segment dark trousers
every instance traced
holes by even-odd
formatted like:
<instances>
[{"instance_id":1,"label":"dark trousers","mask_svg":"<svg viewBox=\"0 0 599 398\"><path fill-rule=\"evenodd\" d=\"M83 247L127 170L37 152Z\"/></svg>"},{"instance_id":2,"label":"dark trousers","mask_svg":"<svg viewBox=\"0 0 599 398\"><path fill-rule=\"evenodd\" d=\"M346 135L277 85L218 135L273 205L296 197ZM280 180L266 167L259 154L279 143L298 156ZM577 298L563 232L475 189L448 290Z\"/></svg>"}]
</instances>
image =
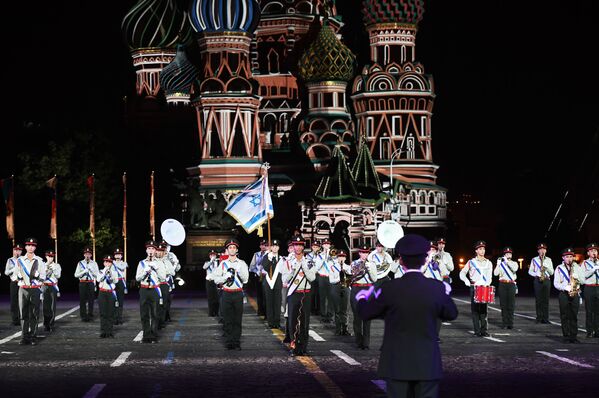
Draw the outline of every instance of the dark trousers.
<instances>
[{"instance_id":1,"label":"dark trousers","mask_svg":"<svg viewBox=\"0 0 599 398\"><path fill-rule=\"evenodd\" d=\"M476 334L485 333L487 332L488 322L487 318L488 316L488 305L485 303L474 303L474 289L473 285L470 289L471 301L471 312L473 324L474 332Z\"/></svg>"},{"instance_id":2,"label":"dark trousers","mask_svg":"<svg viewBox=\"0 0 599 398\"><path fill-rule=\"evenodd\" d=\"M43 308L44 326L54 327L55 322L56 308L57 296L57 292L54 286L44 286L43 291Z\"/></svg>"},{"instance_id":3,"label":"dark trousers","mask_svg":"<svg viewBox=\"0 0 599 398\"><path fill-rule=\"evenodd\" d=\"M157 338L158 318L159 295L155 288L147 289L149 288L140 288L140 311L143 333L143 338Z\"/></svg>"},{"instance_id":4,"label":"dark trousers","mask_svg":"<svg viewBox=\"0 0 599 398\"><path fill-rule=\"evenodd\" d=\"M208 303L208 315L213 317L218 316L219 310L219 297L218 290L214 281L206 280L206 287Z\"/></svg>"},{"instance_id":5,"label":"dark trousers","mask_svg":"<svg viewBox=\"0 0 599 398\"><path fill-rule=\"evenodd\" d=\"M162 303L158 305L157 309L158 313L158 317L159 327L160 328L164 327L167 318L167 314L168 302L170 299L169 288L168 284L160 284L159 286L161 293L162 299Z\"/></svg>"},{"instance_id":6,"label":"dark trousers","mask_svg":"<svg viewBox=\"0 0 599 398\"><path fill-rule=\"evenodd\" d=\"M19 296L19 287L17 281L10 281L10 308L12 319L13 324L17 325L20 324Z\"/></svg>"},{"instance_id":7,"label":"dark trousers","mask_svg":"<svg viewBox=\"0 0 599 398\"><path fill-rule=\"evenodd\" d=\"M345 331L347 331L348 315L347 311L349 304L350 293L349 288L342 286L339 282L335 284L331 284L330 295L330 301L333 309L336 334L340 334Z\"/></svg>"},{"instance_id":8,"label":"dark trousers","mask_svg":"<svg viewBox=\"0 0 599 398\"><path fill-rule=\"evenodd\" d=\"M282 281L280 275L276 281L272 290L265 278L263 281L263 289L265 302L266 312L267 321L270 328L280 328L281 309L282 295L281 291L282 287Z\"/></svg>"},{"instance_id":9,"label":"dark trousers","mask_svg":"<svg viewBox=\"0 0 599 398\"><path fill-rule=\"evenodd\" d=\"M375 288L379 288L383 283L390 280L390 277L388 276L386 276L380 279L376 279L378 280L374 283L375 287Z\"/></svg>"},{"instance_id":10,"label":"dark trousers","mask_svg":"<svg viewBox=\"0 0 599 398\"><path fill-rule=\"evenodd\" d=\"M243 291L231 292L223 291L222 296L222 310L224 325L225 343L228 345L239 345L242 332L243 300Z\"/></svg>"},{"instance_id":11,"label":"dark trousers","mask_svg":"<svg viewBox=\"0 0 599 398\"><path fill-rule=\"evenodd\" d=\"M101 333L112 334L116 311L115 310L115 304L116 300L111 292L100 291L98 297L98 301L100 316L100 323Z\"/></svg>"},{"instance_id":12,"label":"dark trousers","mask_svg":"<svg viewBox=\"0 0 599 398\"><path fill-rule=\"evenodd\" d=\"M264 296L262 287L262 283L259 277L254 273L250 273L250 283L249 287L256 297L257 307L257 315L261 316L265 316L265 307Z\"/></svg>"},{"instance_id":13,"label":"dark trousers","mask_svg":"<svg viewBox=\"0 0 599 398\"><path fill-rule=\"evenodd\" d=\"M311 283L311 303L310 307L311 311L310 310L311 314L316 315L321 314L320 309L320 304L319 285L319 281L318 277L312 282Z\"/></svg>"},{"instance_id":14,"label":"dark trousers","mask_svg":"<svg viewBox=\"0 0 599 398\"><path fill-rule=\"evenodd\" d=\"M287 330L289 331L289 337L291 341L295 346L294 350L297 352L304 352L307 350L308 342L310 317L312 297L310 290L309 292L301 293L295 292L287 298L288 308Z\"/></svg>"},{"instance_id":15,"label":"dark trousers","mask_svg":"<svg viewBox=\"0 0 599 398\"><path fill-rule=\"evenodd\" d=\"M551 283L549 278L542 282L540 282L539 278L535 278L533 284L535 296L536 320L540 322L548 322L549 318L549 303Z\"/></svg>"},{"instance_id":16,"label":"dark trousers","mask_svg":"<svg viewBox=\"0 0 599 398\"><path fill-rule=\"evenodd\" d=\"M328 276L317 275L318 283L318 295L321 320L327 322L331 321L333 314L332 305L329 304L331 286Z\"/></svg>"},{"instance_id":17,"label":"dark trousers","mask_svg":"<svg viewBox=\"0 0 599 398\"><path fill-rule=\"evenodd\" d=\"M599 286L595 286L586 285L584 288L584 295L586 318L586 327L587 333L599 333Z\"/></svg>"},{"instance_id":18,"label":"dark trousers","mask_svg":"<svg viewBox=\"0 0 599 398\"><path fill-rule=\"evenodd\" d=\"M392 398L437 398L439 394L439 380L415 381L407 381L390 379L386 379L387 393L387 397Z\"/></svg>"},{"instance_id":19,"label":"dark trousers","mask_svg":"<svg viewBox=\"0 0 599 398\"><path fill-rule=\"evenodd\" d=\"M502 326L507 327L512 327L514 322L515 299L516 291L516 285L513 283L504 283L500 282L498 286L498 292L500 300L500 304L502 317Z\"/></svg>"},{"instance_id":20,"label":"dark trousers","mask_svg":"<svg viewBox=\"0 0 599 398\"><path fill-rule=\"evenodd\" d=\"M39 288L19 288L19 305L23 340L24 339L28 339L35 338L37 335L38 322L41 297L41 292Z\"/></svg>"},{"instance_id":21,"label":"dark trousers","mask_svg":"<svg viewBox=\"0 0 599 398\"><path fill-rule=\"evenodd\" d=\"M363 287L351 286L350 300L351 306L353 313L353 326L357 347L369 347L370 341L370 331L371 321L365 321L357 314L356 307L356 301L355 297L358 292L365 289L369 289L369 287Z\"/></svg>"},{"instance_id":22,"label":"dark trousers","mask_svg":"<svg viewBox=\"0 0 599 398\"><path fill-rule=\"evenodd\" d=\"M80 308L80 315L81 319L86 320L93 318L93 312L95 296L95 284L92 282L79 282Z\"/></svg>"},{"instance_id":23,"label":"dark trousers","mask_svg":"<svg viewBox=\"0 0 599 398\"><path fill-rule=\"evenodd\" d=\"M562 328L563 336L567 338L576 338L578 331L577 316L579 308L579 296L570 297L568 293L561 290L558 297L560 312L560 317Z\"/></svg>"},{"instance_id":24,"label":"dark trousers","mask_svg":"<svg viewBox=\"0 0 599 398\"><path fill-rule=\"evenodd\" d=\"M119 306L114 308L115 314L115 323L118 324L122 323L123 319L123 311L125 295L125 281L120 279L115 285L115 289Z\"/></svg>"}]
</instances>

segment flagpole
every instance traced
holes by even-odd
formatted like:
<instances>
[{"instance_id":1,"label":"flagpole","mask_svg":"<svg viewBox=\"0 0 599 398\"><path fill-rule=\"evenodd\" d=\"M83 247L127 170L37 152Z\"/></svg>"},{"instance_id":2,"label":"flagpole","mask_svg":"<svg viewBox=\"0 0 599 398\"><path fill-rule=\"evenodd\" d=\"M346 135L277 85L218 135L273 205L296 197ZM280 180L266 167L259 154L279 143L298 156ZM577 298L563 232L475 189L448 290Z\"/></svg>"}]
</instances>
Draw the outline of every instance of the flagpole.
<instances>
[{"instance_id":1,"label":"flagpole","mask_svg":"<svg viewBox=\"0 0 599 398\"><path fill-rule=\"evenodd\" d=\"M124 260L126 263L127 259L127 189L126 176L126 172L124 172L123 175L123 191L124 195L123 208L123 228L122 232L124 240ZM126 268L125 271L126 273Z\"/></svg>"},{"instance_id":2,"label":"flagpole","mask_svg":"<svg viewBox=\"0 0 599 398\"><path fill-rule=\"evenodd\" d=\"M154 200L154 171L152 171L151 176L151 188L150 209L150 234L152 238L152 240L155 240L155 232L154 205L155 207Z\"/></svg>"},{"instance_id":3,"label":"flagpole","mask_svg":"<svg viewBox=\"0 0 599 398\"><path fill-rule=\"evenodd\" d=\"M55 255L55 262L58 263L58 232L57 211L57 175L55 174L54 178L56 179L56 183L54 193L54 202L55 210L54 208L55 214L55 236L54 241L55 251L54 249Z\"/></svg>"},{"instance_id":4,"label":"flagpole","mask_svg":"<svg viewBox=\"0 0 599 398\"><path fill-rule=\"evenodd\" d=\"M12 245L14 248L15 244L15 236L14 229L15 231L14 224L14 175L15 174L11 175L11 193L13 206L12 215Z\"/></svg>"}]
</instances>

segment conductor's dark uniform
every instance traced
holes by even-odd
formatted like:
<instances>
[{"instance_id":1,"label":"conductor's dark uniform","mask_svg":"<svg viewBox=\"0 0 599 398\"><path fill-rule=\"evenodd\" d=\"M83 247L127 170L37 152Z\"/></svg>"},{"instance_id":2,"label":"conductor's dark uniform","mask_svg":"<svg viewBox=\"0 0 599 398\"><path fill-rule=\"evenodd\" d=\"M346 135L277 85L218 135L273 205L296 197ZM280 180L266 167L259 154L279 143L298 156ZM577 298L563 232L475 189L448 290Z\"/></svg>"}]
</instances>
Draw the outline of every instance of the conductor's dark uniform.
<instances>
[{"instance_id":1,"label":"conductor's dark uniform","mask_svg":"<svg viewBox=\"0 0 599 398\"><path fill-rule=\"evenodd\" d=\"M424 277L419 269L409 269L402 278L389 281L377 289L373 287L357 298L357 311L360 317L367 321L376 318L383 318L385 322L384 336L377 374L387 382L387 392L389 397L438 397L439 381L442 377L441 355L438 342L437 320L448 321L456 319L458 314L456 305L446 292L445 283ZM429 242L421 236L408 234L397 242L396 251L402 256L415 256L425 254L429 249Z\"/></svg>"}]
</instances>

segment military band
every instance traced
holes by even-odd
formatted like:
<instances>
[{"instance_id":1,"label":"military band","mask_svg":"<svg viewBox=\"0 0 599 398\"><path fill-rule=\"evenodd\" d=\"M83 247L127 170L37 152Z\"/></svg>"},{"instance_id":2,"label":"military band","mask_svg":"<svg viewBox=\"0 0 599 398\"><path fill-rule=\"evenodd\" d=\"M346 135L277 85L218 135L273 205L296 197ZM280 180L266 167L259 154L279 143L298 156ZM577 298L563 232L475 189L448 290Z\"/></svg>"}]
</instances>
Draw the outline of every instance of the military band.
<instances>
[{"instance_id":1,"label":"military band","mask_svg":"<svg viewBox=\"0 0 599 398\"><path fill-rule=\"evenodd\" d=\"M136 274L136 279L140 284L140 314L143 332L142 343L156 343L158 339L157 333L159 320L158 306L163 304L162 294L158 281L167 279L164 267L160 265L161 263L156 257L156 242L151 240L145 243L147 257L138 263Z\"/></svg>"},{"instance_id":2,"label":"military band","mask_svg":"<svg viewBox=\"0 0 599 398\"><path fill-rule=\"evenodd\" d=\"M353 329L357 347L364 350L369 349L370 341L370 335L371 321L365 321L358 315L356 307L356 296L361 290L368 289L377 282L377 270L376 265L372 262L368 261L368 257L370 252L370 247L364 245L359 248L359 258L355 260L349 265L344 265L344 271L351 276L350 287L351 285L350 300L351 306L353 313Z\"/></svg>"},{"instance_id":3,"label":"military band","mask_svg":"<svg viewBox=\"0 0 599 398\"><path fill-rule=\"evenodd\" d=\"M123 312L125 295L127 292L127 287L126 274L128 266L127 262L124 261L124 255L123 251L119 248L114 250L113 256L114 260L114 269L116 273L115 290L119 306L115 308L115 317L114 324L119 325L123 323Z\"/></svg>"},{"instance_id":4,"label":"military band","mask_svg":"<svg viewBox=\"0 0 599 398\"><path fill-rule=\"evenodd\" d=\"M582 269L574 260L574 252L572 248L567 248L562 251L562 263L555 269L554 286L559 292L558 300L559 304L561 324L564 342L575 343L580 343L577 338L578 330L578 325L577 318L580 302L580 288L585 279Z\"/></svg>"},{"instance_id":5,"label":"military band","mask_svg":"<svg viewBox=\"0 0 599 398\"><path fill-rule=\"evenodd\" d=\"M248 283L249 273L247 264L242 260L237 257L239 246L239 242L235 239L230 239L225 244L227 259L221 262L214 272L214 280L216 284L222 286L222 301L221 301L224 330L225 345L228 350L241 350L241 343L243 308L243 286Z\"/></svg>"},{"instance_id":6,"label":"military band","mask_svg":"<svg viewBox=\"0 0 599 398\"><path fill-rule=\"evenodd\" d=\"M511 247L505 247L503 250L503 256L497 260L493 275L498 276L499 280L498 291L500 302L502 321L502 328L513 329L515 305L515 298L517 290L517 277L518 263L512 260L513 251Z\"/></svg>"},{"instance_id":7,"label":"military band","mask_svg":"<svg viewBox=\"0 0 599 398\"><path fill-rule=\"evenodd\" d=\"M113 327L115 320L115 308L118 308L120 303L117 298L116 288L115 286L118 281L118 274L113 262L114 258L107 254L103 259L103 268L98 273L97 278L99 294L98 295L98 301L100 316L100 320L101 338L114 338Z\"/></svg>"},{"instance_id":8,"label":"military band","mask_svg":"<svg viewBox=\"0 0 599 398\"><path fill-rule=\"evenodd\" d=\"M46 331L51 331L55 328L56 307L57 299L60 295L60 291L58 281L61 276L61 266L55 262L55 253L52 249L45 252L46 262L46 274L42 289L43 293L43 307L44 329Z\"/></svg>"},{"instance_id":9,"label":"military band","mask_svg":"<svg viewBox=\"0 0 599 398\"><path fill-rule=\"evenodd\" d=\"M591 243L586 246L587 258L582 265L582 269L585 277L584 286L584 297L586 318L585 316L586 323L587 337L599 338L599 272L598 245L595 243Z\"/></svg>"},{"instance_id":10,"label":"military band","mask_svg":"<svg viewBox=\"0 0 599 398\"><path fill-rule=\"evenodd\" d=\"M37 345L37 335L41 296L42 294L41 290L46 276L45 263L39 256L35 255L35 251L37 246L37 239L31 238L25 242L25 248L26 254L18 258L17 263L17 271L19 290L19 305L22 333L21 345L29 344L33 345Z\"/></svg>"},{"instance_id":11,"label":"military band","mask_svg":"<svg viewBox=\"0 0 599 398\"><path fill-rule=\"evenodd\" d=\"M287 266L283 268L283 280L288 286L287 299L288 313L286 329L286 337L284 341L290 345L292 356L302 356L307 354L309 323L310 325L311 303L312 298L311 291L312 287L311 283L315 280L318 269L317 263L313 260L308 260L304 255L304 241L299 235L293 239L294 253L287 257Z\"/></svg>"},{"instance_id":12,"label":"military band","mask_svg":"<svg viewBox=\"0 0 599 398\"><path fill-rule=\"evenodd\" d=\"M281 304L282 298L281 294L282 284L282 264L285 261L279 253L280 245L280 240L274 239L271 243L269 252L263 258L261 267L262 277L262 288L264 296L267 323L270 329L278 329L282 326L280 324L281 314Z\"/></svg>"},{"instance_id":13,"label":"military band","mask_svg":"<svg viewBox=\"0 0 599 398\"><path fill-rule=\"evenodd\" d=\"M341 336L352 336L348 329L348 310L350 295L350 290L349 286L350 276L345 273L344 266L347 266L346 262L347 254L344 250L340 250L337 254L335 261L332 262L329 274L329 281L331 286L330 291L330 301L334 314L335 330L335 334Z\"/></svg>"},{"instance_id":14,"label":"military band","mask_svg":"<svg viewBox=\"0 0 599 398\"><path fill-rule=\"evenodd\" d=\"M212 250L209 253L209 260L204 263L203 268L206 272L206 287L208 306L208 316L214 317L218 316L219 310L219 296L218 289L213 279L213 275L214 271L219 265L216 251Z\"/></svg>"},{"instance_id":15,"label":"military band","mask_svg":"<svg viewBox=\"0 0 599 398\"><path fill-rule=\"evenodd\" d=\"M551 258L546 256L547 250L547 246L544 242L537 245L537 250L538 256L532 259L530 264L528 273L534 278L533 283L535 297L536 319L536 323L549 324L549 301L551 284L550 279L554 272L554 268Z\"/></svg>"},{"instance_id":16,"label":"military band","mask_svg":"<svg viewBox=\"0 0 599 398\"><path fill-rule=\"evenodd\" d=\"M87 322L91 321L93 318L94 305L95 297L96 281L99 271L97 263L92 258L92 250L88 247L84 249L84 259L78 262L77 267L76 265L74 276L79 279L80 312L80 317L82 321Z\"/></svg>"},{"instance_id":17,"label":"military band","mask_svg":"<svg viewBox=\"0 0 599 398\"><path fill-rule=\"evenodd\" d=\"M18 260L22 253L22 245L17 244L13 246L12 253L12 257L7 260L5 269L5 273L10 279L10 286L9 290L10 298L10 311L13 325L18 326L20 325L19 296L18 276L17 269Z\"/></svg>"},{"instance_id":18,"label":"military band","mask_svg":"<svg viewBox=\"0 0 599 398\"><path fill-rule=\"evenodd\" d=\"M476 256L467 262L460 272L460 279L464 282L466 286L470 287L471 305L471 311L474 330L474 335L480 337L486 337L490 336L488 332L488 303L477 303L475 300L475 286L490 286L492 281L492 264L489 260L485 258L486 248L486 242L482 241L477 241L474 245Z\"/></svg>"}]
</instances>

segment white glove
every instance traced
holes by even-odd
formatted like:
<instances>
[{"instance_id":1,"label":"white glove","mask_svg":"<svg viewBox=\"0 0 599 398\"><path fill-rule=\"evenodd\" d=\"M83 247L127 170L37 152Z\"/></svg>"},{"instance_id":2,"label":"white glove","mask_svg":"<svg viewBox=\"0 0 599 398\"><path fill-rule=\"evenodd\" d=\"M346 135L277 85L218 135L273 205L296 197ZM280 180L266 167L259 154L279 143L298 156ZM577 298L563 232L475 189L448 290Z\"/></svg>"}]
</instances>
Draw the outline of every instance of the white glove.
<instances>
[{"instance_id":1,"label":"white glove","mask_svg":"<svg viewBox=\"0 0 599 398\"><path fill-rule=\"evenodd\" d=\"M567 292L571 292L572 291L572 287L571 285L567 285L565 289Z\"/></svg>"},{"instance_id":2,"label":"white glove","mask_svg":"<svg viewBox=\"0 0 599 398\"><path fill-rule=\"evenodd\" d=\"M444 281L443 280L443 284L445 285L445 291L446 295L450 295L450 294L452 290L452 289L449 283L448 283Z\"/></svg>"},{"instance_id":3,"label":"white glove","mask_svg":"<svg viewBox=\"0 0 599 398\"><path fill-rule=\"evenodd\" d=\"M465 284L467 287L471 287L471 285L470 281L466 281Z\"/></svg>"}]
</instances>

